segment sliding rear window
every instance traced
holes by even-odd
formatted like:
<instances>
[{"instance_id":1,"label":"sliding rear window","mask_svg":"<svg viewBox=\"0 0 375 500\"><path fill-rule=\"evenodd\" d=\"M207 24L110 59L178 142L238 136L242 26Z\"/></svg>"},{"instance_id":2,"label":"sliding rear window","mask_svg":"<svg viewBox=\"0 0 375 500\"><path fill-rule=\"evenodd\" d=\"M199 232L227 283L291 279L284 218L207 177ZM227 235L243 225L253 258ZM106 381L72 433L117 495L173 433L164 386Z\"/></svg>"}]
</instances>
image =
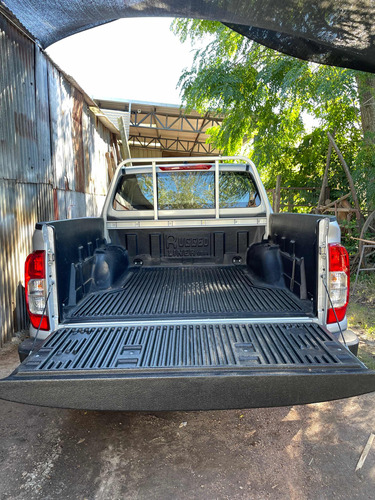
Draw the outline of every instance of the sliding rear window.
<instances>
[{"instance_id":1,"label":"sliding rear window","mask_svg":"<svg viewBox=\"0 0 375 500\"><path fill-rule=\"evenodd\" d=\"M158 210L215 209L215 172L211 171L177 171L159 172L157 176L158 198ZM152 173L125 174L120 178L114 199L113 208L118 211L141 210L154 210L154 202ZM219 178L220 187L219 200L220 208L245 208L258 207L260 203L260 197L253 180L249 172L241 172L221 171Z\"/></svg>"}]
</instances>

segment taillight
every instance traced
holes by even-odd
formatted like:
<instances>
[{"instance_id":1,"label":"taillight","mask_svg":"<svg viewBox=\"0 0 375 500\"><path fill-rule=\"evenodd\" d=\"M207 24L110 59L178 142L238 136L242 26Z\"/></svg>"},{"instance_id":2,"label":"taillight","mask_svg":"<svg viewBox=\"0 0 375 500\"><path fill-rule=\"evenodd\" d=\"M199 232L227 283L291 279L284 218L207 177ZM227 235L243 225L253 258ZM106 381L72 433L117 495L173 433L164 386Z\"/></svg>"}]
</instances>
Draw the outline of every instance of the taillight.
<instances>
[{"instance_id":1,"label":"taillight","mask_svg":"<svg viewBox=\"0 0 375 500\"><path fill-rule=\"evenodd\" d=\"M336 323L336 315L338 321L342 321L345 316L349 298L350 278L349 258L347 250L340 244L328 244L329 256L328 288L333 307L328 308L327 320L327 324Z\"/></svg>"},{"instance_id":2,"label":"taillight","mask_svg":"<svg viewBox=\"0 0 375 500\"><path fill-rule=\"evenodd\" d=\"M25 291L27 308L31 323L34 328L38 328L42 330L49 330L49 320L47 315L46 298L47 294L46 292L45 259L45 251L35 251L27 257L25 265Z\"/></svg>"}]
</instances>

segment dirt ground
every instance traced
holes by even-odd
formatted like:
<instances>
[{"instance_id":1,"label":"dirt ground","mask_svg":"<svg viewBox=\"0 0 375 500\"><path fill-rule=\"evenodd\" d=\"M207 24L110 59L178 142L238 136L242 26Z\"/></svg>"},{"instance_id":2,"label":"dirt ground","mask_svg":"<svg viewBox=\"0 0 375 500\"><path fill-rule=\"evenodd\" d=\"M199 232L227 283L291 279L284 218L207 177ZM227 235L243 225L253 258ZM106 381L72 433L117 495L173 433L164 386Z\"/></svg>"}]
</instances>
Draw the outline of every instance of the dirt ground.
<instances>
[{"instance_id":1,"label":"dirt ground","mask_svg":"<svg viewBox=\"0 0 375 500\"><path fill-rule=\"evenodd\" d=\"M119 499L330 499L375 499L375 442L360 473L355 473L356 465L371 432L375 432L375 393L369 395L333 402L294 407L233 411L148 413L93 412L51 409L0 401L0 499L86 499L90 500ZM16 345L10 344L0 352L0 379L10 373L18 363Z\"/></svg>"}]
</instances>

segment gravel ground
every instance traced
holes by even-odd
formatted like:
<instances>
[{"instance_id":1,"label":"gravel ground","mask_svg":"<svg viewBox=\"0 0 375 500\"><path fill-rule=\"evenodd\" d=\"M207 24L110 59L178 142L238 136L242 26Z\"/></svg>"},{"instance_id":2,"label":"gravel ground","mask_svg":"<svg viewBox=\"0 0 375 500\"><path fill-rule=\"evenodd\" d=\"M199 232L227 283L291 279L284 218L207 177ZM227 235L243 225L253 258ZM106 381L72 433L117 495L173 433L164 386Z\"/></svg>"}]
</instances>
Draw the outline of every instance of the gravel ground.
<instances>
[{"instance_id":1,"label":"gravel ground","mask_svg":"<svg viewBox=\"0 0 375 500\"><path fill-rule=\"evenodd\" d=\"M0 499L94 499L266 499L375 499L375 442L360 473L355 473L356 465L371 432L375 432L375 393L369 395L333 402L281 408L234 411L148 413L93 412L51 409L0 401ZM18 364L16 346L11 344L0 352L0 379L9 374Z\"/></svg>"}]
</instances>

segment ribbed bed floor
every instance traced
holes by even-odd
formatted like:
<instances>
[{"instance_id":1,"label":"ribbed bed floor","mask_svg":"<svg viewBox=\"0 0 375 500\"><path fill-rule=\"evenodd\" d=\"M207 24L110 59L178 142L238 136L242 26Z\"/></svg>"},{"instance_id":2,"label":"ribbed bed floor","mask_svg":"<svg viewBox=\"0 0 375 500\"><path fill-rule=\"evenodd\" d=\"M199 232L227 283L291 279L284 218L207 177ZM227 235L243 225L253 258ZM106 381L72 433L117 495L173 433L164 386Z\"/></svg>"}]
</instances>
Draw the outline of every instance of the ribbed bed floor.
<instances>
[{"instance_id":1,"label":"ribbed bed floor","mask_svg":"<svg viewBox=\"0 0 375 500\"><path fill-rule=\"evenodd\" d=\"M129 273L123 287L114 290L89 294L69 315L69 319L86 319L95 318L110 319L127 317L135 318L203 317L208 315L218 317L223 316L227 318L231 315L247 317L255 316L301 316L310 312L311 304L307 301L301 301L287 290L254 286L246 272L246 266L213 266L209 267L157 267L134 268Z\"/></svg>"},{"instance_id":2,"label":"ribbed bed floor","mask_svg":"<svg viewBox=\"0 0 375 500\"><path fill-rule=\"evenodd\" d=\"M332 367L344 364L348 366L353 364L353 357L316 324L282 324L278 325L266 324L214 324L187 325L74 328L70 327L60 329L49 338L35 356L30 357L20 368L21 373L92 369L212 367L244 367L248 366L269 367L279 367L283 365Z\"/></svg>"}]
</instances>

